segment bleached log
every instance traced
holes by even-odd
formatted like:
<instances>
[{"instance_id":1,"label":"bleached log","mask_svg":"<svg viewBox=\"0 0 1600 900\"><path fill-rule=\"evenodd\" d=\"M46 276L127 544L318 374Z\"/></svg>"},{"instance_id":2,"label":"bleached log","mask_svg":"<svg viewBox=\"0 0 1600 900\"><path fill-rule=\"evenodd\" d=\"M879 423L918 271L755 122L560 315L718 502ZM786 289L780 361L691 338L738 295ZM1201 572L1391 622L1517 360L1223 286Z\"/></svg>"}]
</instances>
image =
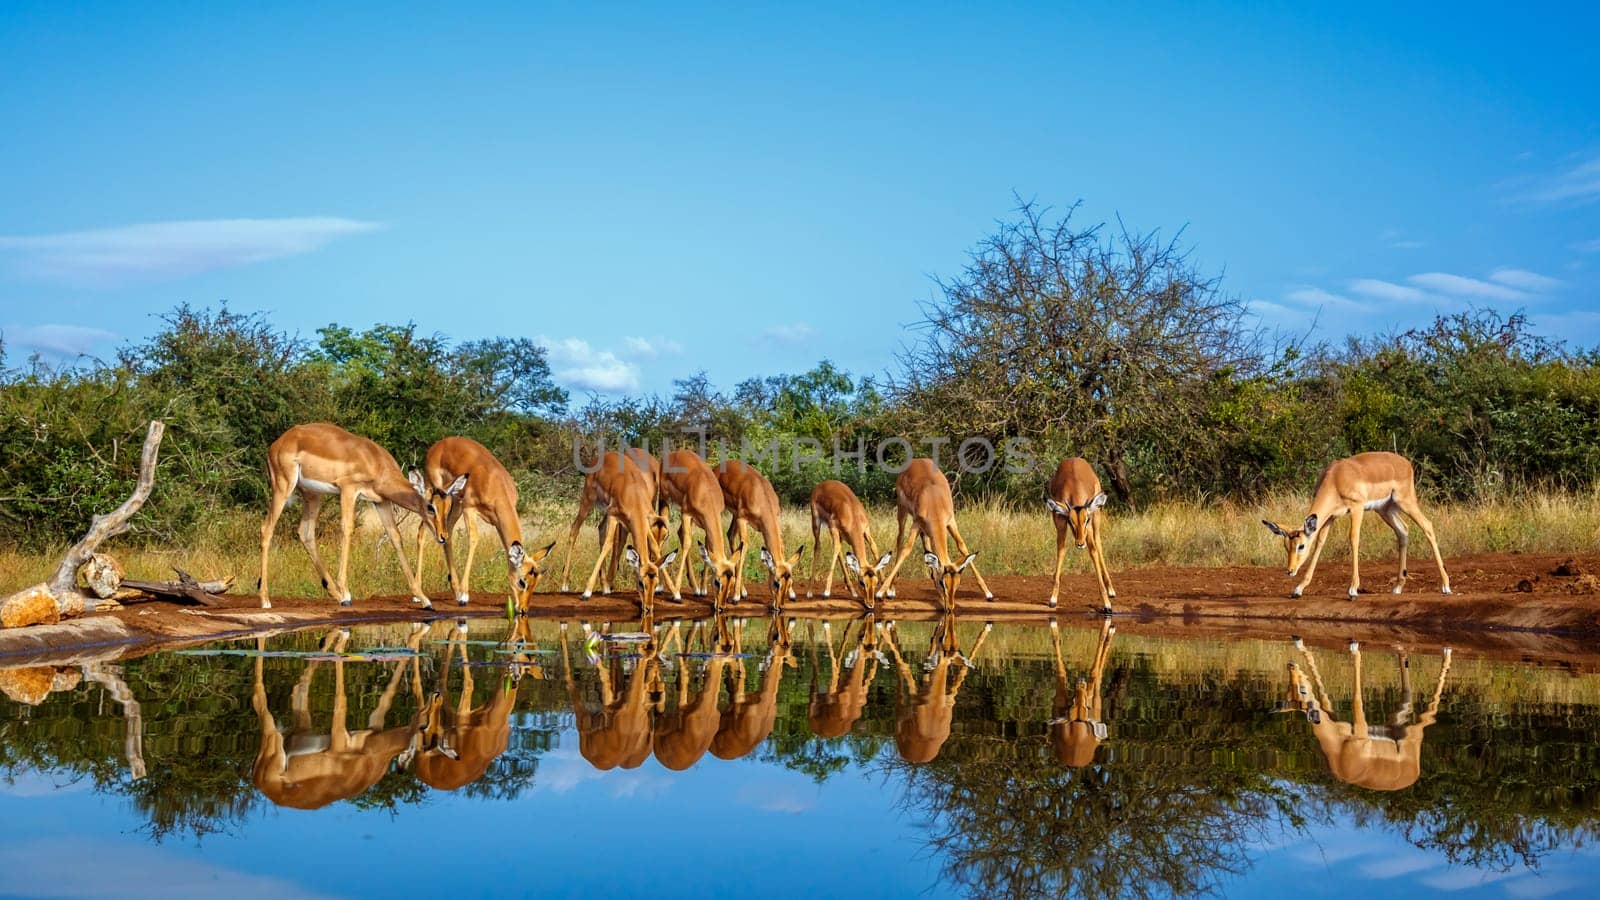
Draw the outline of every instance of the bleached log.
<instances>
[{"instance_id":1,"label":"bleached log","mask_svg":"<svg viewBox=\"0 0 1600 900\"><path fill-rule=\"evenodd\" d=\"M0 628L55 622L84 612L86 595L77 585L78 570L91 560L102 543L127 531L128 521L146 502L153 488L159 448L164 432L164 422L151 420L143 447L138 478L133 494L112 512L94 517L87 533L67 552L49 581L31 586L0 601Z\"/></svg>"}]
</instances>

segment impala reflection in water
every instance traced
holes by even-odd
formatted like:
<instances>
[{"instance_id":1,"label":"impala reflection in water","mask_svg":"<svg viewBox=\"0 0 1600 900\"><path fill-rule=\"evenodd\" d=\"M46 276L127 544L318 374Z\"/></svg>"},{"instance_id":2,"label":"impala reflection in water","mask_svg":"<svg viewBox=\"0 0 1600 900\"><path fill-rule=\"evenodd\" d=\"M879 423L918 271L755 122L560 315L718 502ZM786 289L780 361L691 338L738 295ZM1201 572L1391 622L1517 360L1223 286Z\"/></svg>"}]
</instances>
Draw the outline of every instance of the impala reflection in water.
<instances>
[{"instance_id":1,"label":"impala reflection in water","mask_svg":"<svg viewBox=\"0 0 1600 900\"><path fill-rule=\"evenodd\" d=\"M1254 894L1298 888L1310 872L1337 871L1342 884L1378 894L1457 888L1514 896L1575 890L1594 874L1600 678L1416 647L1375 654L1334 642L1185 640L1141 635L1139 623L1063 617L1055 626L993 624L941 614L935 621L742 619L596 624L476 619L280 635L134 659L0 668L0 846L10 884L71 878L52 847L97 847L92 858L149 860L149 866L273 880L276 891L359 896L447 891L472 895L584 895L627 872L713 866L719 878L657 881L651 893L700 897L775 878L788 894L979 895ZM446 853L514 854L525 865L462 867L411 850L421 842Z\"/></svg>"}]
</instances>

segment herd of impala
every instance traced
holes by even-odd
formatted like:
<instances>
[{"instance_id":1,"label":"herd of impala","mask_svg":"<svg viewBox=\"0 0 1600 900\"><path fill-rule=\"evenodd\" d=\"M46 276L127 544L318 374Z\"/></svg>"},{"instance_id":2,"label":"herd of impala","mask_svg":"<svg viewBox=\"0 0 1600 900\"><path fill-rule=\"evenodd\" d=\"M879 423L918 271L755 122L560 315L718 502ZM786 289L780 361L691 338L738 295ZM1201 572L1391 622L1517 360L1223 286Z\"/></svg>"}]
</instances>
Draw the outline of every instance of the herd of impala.
<instances>
[{"instance_id":1,"label":"herd of impala","mask_svg":"<svg viewBox=\"0 0 1600 900\"><path fill-rule=\"evenodd\" d=\"M375 443L329 423L294 426L270 446L266 463L272 497L261 533L260 605L271 607L268 578L271 547L278 520L294 494L303 500L298 533L326 590L345 607L352 603L347 569L358 499L371 502L395 550L415 603L433 608L423 585L422 554L429 534L443 547L450 588L458 604L467 605L481 518L498 532L509 568L508 612L526 613L555 542L531 550L524 544L516 486L510 474L484 446L466 437L446 437L428 449L423 470L404 474L392 454ZM761 559L774 612L796 597L794 574L805 545L790 553L784 545L777 494L761 472L735 459L714 468L689 449L672 450L663 461L635 448L604 453L586 477L562 567L562 591L568 591L573 550L580 530L596 508L601 512L598 556L581 596L588 600L598 583L609 594L622 558L635 570L641 607L649 615L659 592L681 602L685 587L698 596L710 595L718 613L747 596L744 565L752 527L762 537ZM814 590L824 527L833 540L821 596L830 597L836 568L850 594L870 612L878 599L895 597L895 579L919 539L941 610L953 610L962 576L969 568L987 600L994 599L956 522L950 483L932 459L912 459L896 480L897 536L893 551L879 554L862 503L843 481L818 483L809 500L813 537L807 596ZM1354 600L1360 588L1359 543L1363 512L1374 510L1396 534L1399 551L1398 595L1408 579L1406 516L1422 529L1438 565L1443 594L1451 590L1432 524L1418 505L1411 463L1391 452L1370 452L1335 461L1317 479L1310 511L1298 529L1262 522L1284 542L1289 576L1306 569L1291 595L1299 598L1311 580L1335 518L1349 514L1352 567L1348 596ZM1103 613L1110 614L1116 593L1103 552L1101 532L1106 496L1090 464L1080 457L1062 461L1046 488L1044 501L1057 531L1054 579L1047 604L1057 606L1068 535L1093 561ZM339 498L341 531L337 578L330 574L317 549L316 522L324 500L333 494ZM396 507L419 515L415 572L406 560L395 518ZM450 537L464 518L468 539L466 567L457 570ZM668 553L669 513L678 511L678 547Z\"/></svg>"}]
</instances>

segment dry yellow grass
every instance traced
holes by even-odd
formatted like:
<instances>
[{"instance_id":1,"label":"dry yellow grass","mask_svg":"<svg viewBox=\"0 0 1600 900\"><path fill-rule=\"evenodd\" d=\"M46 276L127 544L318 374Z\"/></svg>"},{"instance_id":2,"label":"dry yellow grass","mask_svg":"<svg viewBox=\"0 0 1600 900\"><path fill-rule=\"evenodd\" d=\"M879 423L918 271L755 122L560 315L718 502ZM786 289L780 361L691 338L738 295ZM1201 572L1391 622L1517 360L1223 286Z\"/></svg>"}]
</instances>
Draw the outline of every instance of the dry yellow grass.
<instances>
[{"instance_id":1,"label":"dry yellow grass","mask_svg":"<svg viewBox=\"0 0 1600 900\"><path fill-rule=\"evenodd\" d=\"M1255 505L1166 503L1131 514L1112 505L1106 509L1106 555L1114 570L1151 565L1197 566L1281 564L1281 544L1259 524L1263 517L1291 523L1305 514L1306 498L1286 495ZM1425 506L1436 525L1446 557L1486 552L1594 552L1600 545L1600 492L1542 493L1474 504ZM166 578L175 564L201 577L236 574L240 591L253 592L258 570L259 513L239 509L220 516L190 547L138 548L121 541L109 546L132 577ZM972 549L979 552L986 574L1048 574L1054 561L1054 528L1043 507L991 505L959 509L957 520ZM350 582L355 597L407 591L387 543L366 519L351 551ZM320 596L322 592L306 555L294 534L291 514L280 527L273 557L273 591L285 595ZM573 510L569 505L539 500L524 503L525 540L534 547L557 540L545 588L557 587ZM0 594L43 579L53 568L57 554L30 554L0 548ZM475 591L504 591L504 558L495 535L485 532L471 580ZM783 521L787 546L809 545L799 571L803 578L809 571L812 538L808 510L789 509ZM596 552L596 530L591 523L580 530L573 565L573 585L578 588L586 580ZM1384 559L1394 555L1394 536L1374 518L1364 530L1363 558ZM893 508L870 509L873 534L882 549L890 550L897 534ZM425 546L428 590L445 591L443 562L436 544ZM327 513L321 524L323 559L336 566L337 517ZM1325 556L1328 561L1347 558L1346 523L1338 522ZM1069 546L1067 571L1089 572L1087 555ZM1413 556L1429 552L1419 532L1413 528ZM403 534L414 535L415 519L402 525ZM465 559L465 537L457 540L459 558ZM831 553L832 543L824 531L823 554ZM414 551L411 537L405 539L408 560Z\"/></svg>"}]
</instances>

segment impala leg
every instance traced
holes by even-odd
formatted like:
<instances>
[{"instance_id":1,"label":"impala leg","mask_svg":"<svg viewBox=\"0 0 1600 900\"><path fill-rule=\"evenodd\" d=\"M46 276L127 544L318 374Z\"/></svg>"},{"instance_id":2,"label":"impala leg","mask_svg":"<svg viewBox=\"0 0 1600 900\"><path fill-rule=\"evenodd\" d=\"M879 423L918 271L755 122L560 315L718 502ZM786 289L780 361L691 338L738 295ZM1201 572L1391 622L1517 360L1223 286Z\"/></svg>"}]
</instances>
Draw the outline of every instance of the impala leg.
<instances>
[{"instance_id":1,"label":"impala leg","mask_svg":"<svg viewBox=\"0 0 1600 900\"><path fill-rule=\"evenodd\" d=\"M476 552L480 538L479 517L469 508L463 513L468 539L468 550L464 569L459 579L452 578L457 587L456 598L458 605L467 605L470 597L470 581L473 570Z\"/></svg>"},{"instance_id":2,"label":"impala leg","mask_svg":"<svg viewBox=\"0 0 1600 900\"><path fill-rule=\"evenodd\" d=\"M1408 655L1403 649L1396 647L1396 656L1401 678L1401 703L1391 720L1391 727L1398 728L1405 726L1414 715L1414 693L1409 665Z\"/></svg>"},{"instance_id":3,"label":"impala leg","mask_svg":"<svg viewBox=\"0 0 1600 900\"><path fill-rule=\"evenodd\" d=\"M953 519L948 526L948 530L963 559L970 554L969 549L960 533L956 524ZM985 582L978 567L975 559L969 567L984 593L985 599L991 601L995 599L994 595Z\"/></svg>"},{"instance_id":4,"label":"impala leg","mask_svg":"<svg viewBox=\"0 0 1600 900\"><path fill-rule=\"evenodd\" d=\"M1352 660L1353 670L1354 694L1352 704L1352 736L1359 740L1366 740L1370 738L1369 726L1366 720L1362 692L1362 679L1361 656L1358 642L1352 641L1349 648Z\"/></svg>"},{"instance_id":5,"label":"impala leg","mask_svg":"<svg viewBox=\"0 0 1600 900\"><path fill-rule=\"evenodd\" d=\"M592 507L593 500L587 488L580 497L580 503L578 511L569 530L569 537L565 559L562 570L561 583L561 592L566 593L570 592L569 578L573 555L577 539L583 523L588 517Z\"/></svg>"},{"instance_id":6,"label":"impala leg","mask_svg":"<svg viewBox=\"0 0 1600 900\"><path fill-rule=\"evenodd\" d=\"M837 526L833 526L832 532L834 544L834 549L829 568L829 584L836 569L849 594L852 599L859 599L862 595L851 578L844 561L844 546L845 536L842 530ZM877 557L873 556L870 560L862 561L869 566L876 562Z\"/></svg>"},{"instance_id":7,"label":"impala leg","mask_svg":"<svg viewBox=\"0 0 1600 900\"><path fill-rule=\"evenodd\" d=\"M1300 597L1311 582L1324 545L1331 530L1331 522L1337 516L1330 516L1313 538L1313 545L1310 559L1307 563L1307 567L1305 575L1292 592L1291 596L1295 598Z\"/></svg>"},{"instance_id":8,"label":"impala leg","mask_svg":"<svg viewBox=\"0 0 1600 900\"><path fill-rule=\"evenodd\" d=\"M1056 533L1056 547L1053 586L1047 603L1051 607L1057 607L1059 597L1059 583L1066 553L1068 526L1064 518L1052 513L1052 518Z\"/></svg>"},{"instance_id":9,"label":"impala leg","mask_svg":"<svg viewBox=\"0 0 1600 900\"><path fill-rule=\"evenodd\" d=\"M1364 510L1356 506L1352 511L1350 517L1350 539L1352 562L1351 582L1348 591L1348 599L1355 600L1359 592L1360 582L1359 568L1360 564L1360 536L1361 528L1364 517Z\"/></svg>"},{"instance_id":10,"label":"impala leg","mask_svg":"<svg viewBox=\"0 0 1600 900\"><path fill-rule=\"evenodd\" d=\"M581 596L583 600L589 599L592 595L595 584L598 579L610 553L613 543L617 538L618 528L614 519L608 516L604 521L604 536L591 575Z\"/></svg>"},{"instance_id":11,"label":"impala leg","mask_svg":"<svg viewBox=\"0 0 1600 900\"><path fill-rule=\"evenodd\" d=\"M1452 664L1452 649L1446 646L1443 650L1443 658L1441 670L1428 708L1418 723L1422 728L1432 724L1436 719L1447 675Z\"/></svg>"},{"instance_id":12,"label":"impala leg","mask_svg":"<svg viewBox=\"0 0 1600 900\"><path fill-rule=\"evenodd\" d=\"M741 600L748 598L748 591L746 587L746 569L751 547L748 541L748 523L741 518L737 520L737 530L738 540L736 544L732 541L733 523L730 524L730 545L745 548L740 552L740 557L736 562L736 597Z\"/></svg>"},{"instance_id":13,"label":"impala leg","mask_svg":"<svg viewBox=\"0 0 1600 900\"><path fill-rule=\"evenodd\" d=\"M293 482L278 478L274 475L272 490L268 511L263 523L261 534L261 560L258 584L259 597L262 608L271 608L268 582L268 577L271 547L276 527L293 489Z\"/></svg>"},{"instance_id":14,"label":"impala leg","mask_svg":"<svg viewBox=\"0 0 1600 900\"><path fill-rule=\"evenodd\" d=\"M1313 654L1302 642L1296 639L1297 648L1303 653L1313 677L1313 682L1317 692L1321 707L1326 714L1332 716L1334 711L1331 699L1327 693Z\"/></svg>"},{"instance_id":15,"label":"impala leg","mask_svg":"<svg viewBox=\"0 0 1600 900\"><path fill-rule=\"evenodd\" d=\"M1097 513L1091 522L1093 535L1095 540L1095 553L1099 563L1100 572L1104 582L1107 598L1114 599L1118 596L1111 578L1108 565L1105 560L1102 526L1102 520Z\"/></svg>"},{"instance_id":16,"label":"impala leg","mask_svg":"<svg viewBox=\"0 0 1600 900\"><path fill-rule=\"evenodd\" d=\"M894 598L893 582L901 566L911 551L912 547L906 540L906 513L902 510L897 510L898 529L895 547L895 558L888 575L879 589L877 599Z\"/></svg>"},{"instance_id":17,"label":"impala leg","mask_svg":"<svg viewBox=\"0 0 1600 900\"><path fill-rule=\"evenodd\" d=\"M1449 578L1444 566L1432 523L1423 512L1414 497L1396 498L1402 509L1421 529L1430 546L1440 573L1441 581L1441 594L1451 594Z\"/></svg>"},{"instance_id":18,"label":"impala leg","mask_svg":"<svg viewBox=\"0 0 1600 900\"><path fill-rule=\"evenodd\" d=\"M1391 501L1377 510L1380 516L1395 533L1396 537L1399 557L1399 578L1393 590L1394 595L1402 593L1408 576L1408 552L1409 534L1399 507L1394 501Z\"/></svg>"},{"instance_id":19,"label":"impala leg","mask_svg":"<svg viewBox=\"0 0 1600 900\"><path fill-rule=\"evenodd\" d=\"M815 551L809 560L807 597L810 598L814 596L817 563L820 556L821 540L820 536L821 528L821 523L814 508L811 519L813 538L812 544ZM831 585L831 575L832 569L830 556L829 579ZM825 588L823 596L828 597L828 592Z\"/></svg>"},{"instance_id":20,"label":"impala leg","mask_svg":"<svg viewBox=\"0 0 1600 900\"><path fill-rule=\"evenodd\" d=\"M680 585L685 571L689 564L691 527L689 514L685 511L680 520L680 559L676 572L671 574L670 585L672 599L677 602L681 602Z\"/></svg>"},{"instance_id":21,"label":"impala leg","mask_svg":"<svg viewBox=\"0 0 1600 900\"><path fill-rule=\"evenodd\" d=\"M1115 592L1111 585L1108 568L1104 559L1097 520L1091 520L1087 533L1088 543L1088 549L1096 574L1097 580L1102 596L1103 612L1109 614L1112 610L1111 598L1115 597Z\"/></svg>"},{"instance_id":22,"label":"impala leg","mask_svg":"<svg viewBox=\"0 0 1600 900\"><path fill-rule=\"evenodd\" d=\"M416 535L415 550L415 560L417 577L419 582L425 582L424 566L425 552L425 540L428 529L427 522L419 516ZM448 568L449 558L447 553L445 559ZM451 585L453 589L453 580Z\"/></svg>"},{"instance_id":23,"label":"impala leg","mask_svg":"<svg viewBox=\"0 0 1600 900\"><path fill-rule=\"evenodd\" d=\"M324 589L335 600L342 599L338 586L333 581L320 557L316 537L317 519L326 495L309 493L303 495L301 521L297 530L298 537L308 553Z\"/></svg>"},{"instance_id":24,"label":"impala leg","mask_svg":"<svg viewBox=\"0 0 1600 900\"><path fill-rule=\"evenodd\" d=\"M358 495L354 490L343 490L340 494L340 552L338 578L339 602L342 606L352 606L352 596L348 586L348 567L351 543L356 522L356 514Z\"/></svg>"},{"instance_id":25,"label":"impala leg","mask_svg":"<svg viewBox=\"0 0 1600 900\"><path fill-rule=\"evenodd\" d=\"M413 602L419 603L423 609L432 609L432 603L411 568L404 554L399 532L394 519L393 507L387 503L378 503L376 507L379 518L394 548L401 571L413 594Z\"/></svg>"}]
</instances>

